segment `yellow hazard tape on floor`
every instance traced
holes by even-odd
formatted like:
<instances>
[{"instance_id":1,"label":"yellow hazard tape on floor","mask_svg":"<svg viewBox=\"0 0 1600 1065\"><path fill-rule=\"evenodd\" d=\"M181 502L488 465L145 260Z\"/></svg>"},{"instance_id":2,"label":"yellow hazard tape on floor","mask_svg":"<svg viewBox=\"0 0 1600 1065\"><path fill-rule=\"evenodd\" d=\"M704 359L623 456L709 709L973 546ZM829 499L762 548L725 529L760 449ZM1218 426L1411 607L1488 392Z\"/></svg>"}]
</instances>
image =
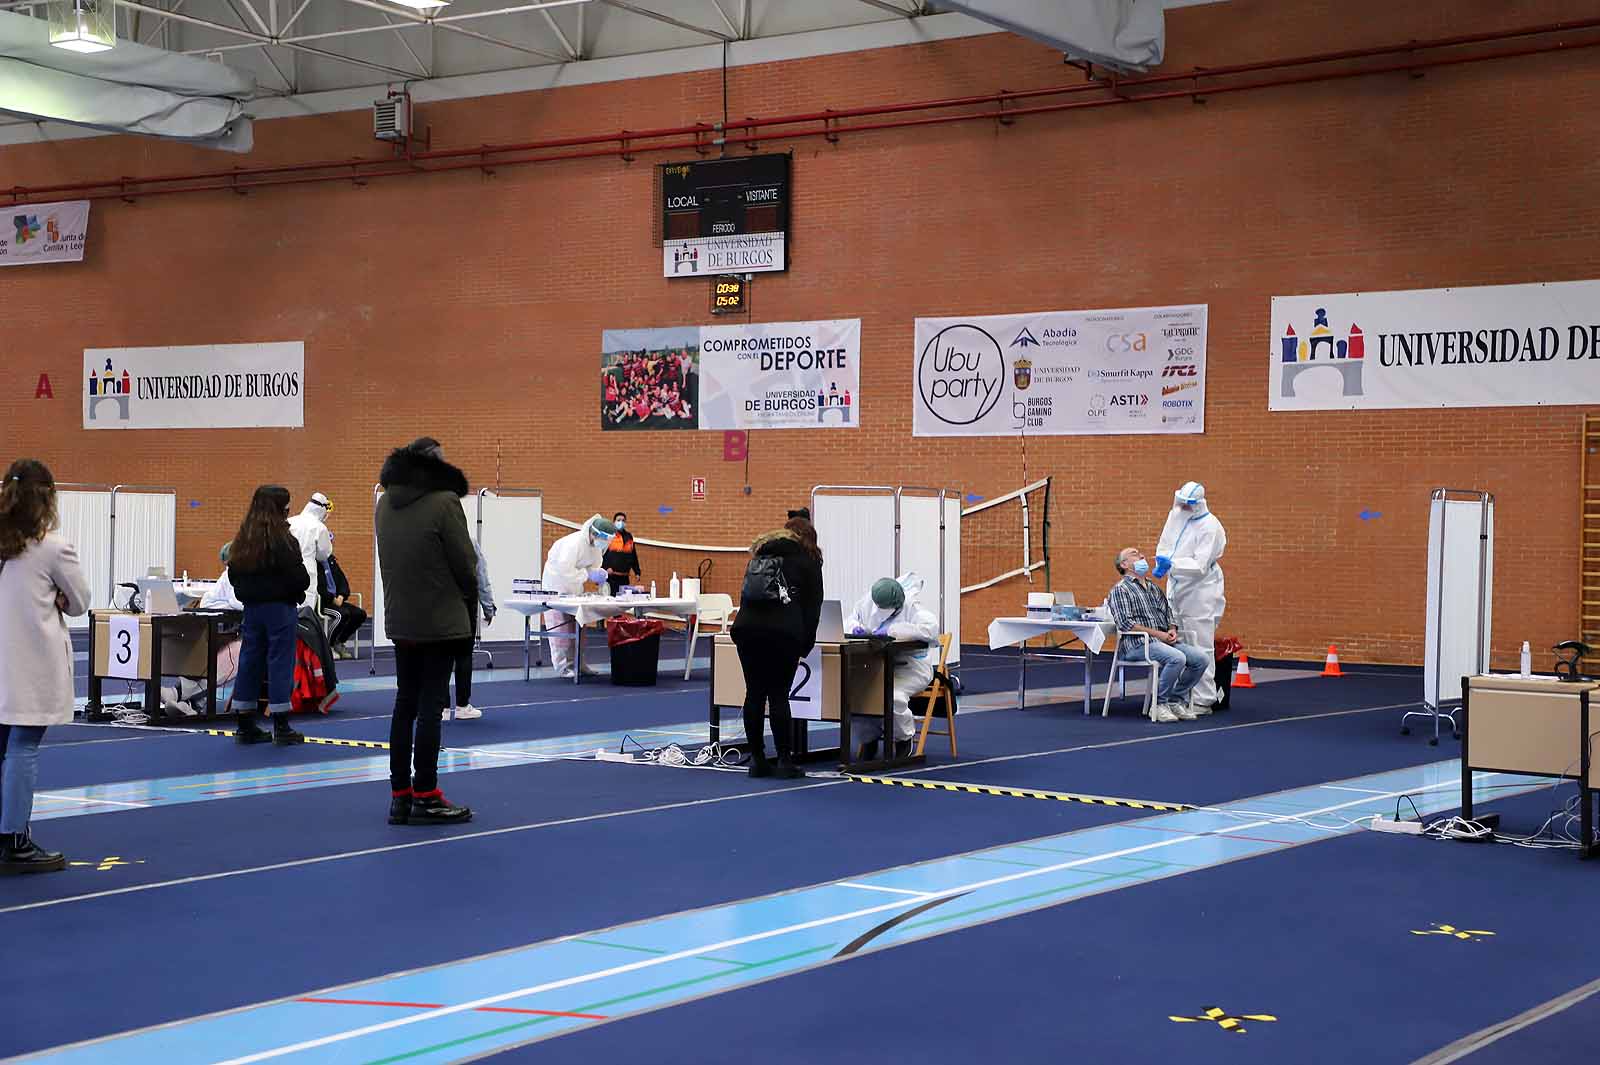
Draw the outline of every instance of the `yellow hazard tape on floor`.
<instances>
[{"instance_id":1,"label":"yellow hazard tape on floor","mask_svg":"<svg viewBox=\"0 0 1600 1065\"><path fill-rule=\"evenodd\" d=\"M390 744L386 742L317 737L308 735L303 739L306 744L375 749L389 749ZM229 738L235 737L235 732L230 730L207 729L202 731L205 735Z\"/></svg>"},{"instance_id":2,"label":"yellow hazard tape on floor","mask_svg":"<svg viewBox=\"0 0 1600 1065\"><path fill-rule=\"evenodd\" d=\"M1148 810L1179 812L1196 809L1191 805L1040 790L952 782L855 775L849 775L848 779L859 782L933 790L1060 801Z\"/></svg>"}]
</instances>

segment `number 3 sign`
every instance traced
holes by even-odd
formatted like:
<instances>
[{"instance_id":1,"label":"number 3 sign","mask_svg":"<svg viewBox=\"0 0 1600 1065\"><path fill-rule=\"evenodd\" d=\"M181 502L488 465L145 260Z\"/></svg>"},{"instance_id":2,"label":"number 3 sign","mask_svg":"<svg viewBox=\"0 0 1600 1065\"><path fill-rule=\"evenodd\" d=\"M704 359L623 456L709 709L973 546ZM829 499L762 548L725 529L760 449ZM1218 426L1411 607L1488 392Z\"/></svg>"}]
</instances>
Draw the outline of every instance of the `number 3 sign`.
<instances>
[{"instance_id":1,"label":"number 3 sign","mask_svg":"<svg viewBox=\"0 0 1600 1065\"><path fill-rule=\"evenodd\" d=\"M106 676L127 679L138 679L141 648L140 643L140 618L136 615L113 615L108 620L108 635L109 643Z\"/></svg>"}]
</instances>

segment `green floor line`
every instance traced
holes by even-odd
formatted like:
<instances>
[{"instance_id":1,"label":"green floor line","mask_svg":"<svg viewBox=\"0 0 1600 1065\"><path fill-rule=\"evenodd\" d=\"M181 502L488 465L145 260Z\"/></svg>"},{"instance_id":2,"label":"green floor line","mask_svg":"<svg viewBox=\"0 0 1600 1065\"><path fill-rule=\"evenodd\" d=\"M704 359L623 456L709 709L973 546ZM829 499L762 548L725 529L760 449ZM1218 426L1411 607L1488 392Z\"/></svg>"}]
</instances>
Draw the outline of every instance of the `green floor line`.
<instances>
[{"instance_id":1,"label":"green floor line","mask_svg":"<svg viewBox=\"0 0 1600 1065\"><path fill-rule=\"evenodd\" d=\"M623 944L611 943L593 939L581 938L571 941L584 944L656 955L664 954L668 951L655 948L642 947Z\"/></svg>"}]
</instances>

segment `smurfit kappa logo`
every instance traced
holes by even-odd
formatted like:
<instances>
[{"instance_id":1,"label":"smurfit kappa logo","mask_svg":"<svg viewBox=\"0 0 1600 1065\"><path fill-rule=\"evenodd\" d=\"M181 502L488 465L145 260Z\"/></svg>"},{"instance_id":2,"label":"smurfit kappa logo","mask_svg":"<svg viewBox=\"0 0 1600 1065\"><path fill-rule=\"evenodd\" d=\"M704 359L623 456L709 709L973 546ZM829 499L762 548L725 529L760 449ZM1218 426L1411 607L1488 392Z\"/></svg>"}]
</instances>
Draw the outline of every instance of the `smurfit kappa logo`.
<instances>
[{"instance_id":1,"label":"smurfit kappa logo","mask_svg":"<svg viewBox=\"0 0 1600 1065\"><path fill-rule=\"evenodd\" d=\"M92 369L86 381L87 410L89 421L97 420L97 409L103 402L111 401L118 409L118 420L127 421L130 417L130 402L132 394L132 381L125 367L119 377L109 356L105 361L103 373Z\"/></svg>"},{"instance_id":2,"label":"smurfit kappa logo","mask_svg":"<svg viewBox=\"0 0 1600 1065\"><path fill-rule=\"evenodd\" d=\"M1025 326L1019 332L1010 344L1014 347L1020 346L1025 348L1029 346L1039 346L1039 342L1033 335L1029 329Z\"/></svg>"},{"instance_id":3,"label":"smurfit kappa logo","mask_svg":"<svg viewBox=\"0 0 1600 1065\"><path fill-rule=\"evenodd\" d=\"M31 240L38 238L41 228L38 217L34 215L19 214L13 217L13 222L15 229L15 242L19 245L25 244Z\"/></svg>"},{"instance_id":4,"label":"smurfit kappa logo","mask_svg":"<svg viewBox=\"0 0 1600 1065\"><path fill-rule=\"evenodd\" d=\"M1358 324L1351 322L1343 339L1339 339L1330 325L1327 308L1315 308L1311 330L1303 337L1297 336L1293 323L1287 323L1274 356L1281 365L1281 396L1296 397L1299 378L1307 373L1324 369L1336 370L1342 377L1342 396L1363 396L1364 335Z\"/></svg>"},{"instance_id":5,"label":"smurfit kappa logo","mask_svg":"<svg viewBox=\"0 0 1600 1065\"><path fill-rule=\"evenodd\" d=\"M921 401L932 416L948 425L969 425L979 421L993 410L1001 397L1007 368L1000 344L988 331L969 323L959 323L940 330L926 344L917 362L917 385Z\"/></svg>"}]
</instances>

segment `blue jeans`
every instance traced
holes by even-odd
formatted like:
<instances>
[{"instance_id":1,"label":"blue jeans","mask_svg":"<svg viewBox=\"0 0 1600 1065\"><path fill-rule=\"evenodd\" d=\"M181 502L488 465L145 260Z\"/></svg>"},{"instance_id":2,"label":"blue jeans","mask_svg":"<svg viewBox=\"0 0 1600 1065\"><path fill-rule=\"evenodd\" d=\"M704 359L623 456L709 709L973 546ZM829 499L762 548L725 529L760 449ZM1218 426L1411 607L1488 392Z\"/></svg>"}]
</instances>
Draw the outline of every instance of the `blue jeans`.
<instances>
[{"instance_id":1,"label":"blue jeans","mask_svg":"<svg viewBox=\"0 0 1600 1065\"><path fill-rule=\"evenodd\" d=\"M38 747L46 730L45 726L0 725L0 834L27 834L37 779Z\"/></svg>"},{"instance_id":2,"label":"blue jeans","mask_svg":"<svg viewBox=\"0 0 1600 1065\"><path fill-rule=\"evenodd\" d=\"M1196 647L1181 643L1168 645L1152 637L1149 641L1149 657L1160 664L1158 695L1159 701L1187 702L1192 688L1204 674L1209 661L1206 655Z\"/></svg>"},{"instance_id":3,"label":"blue jeans","mask_svg":"<svg viewBox=\"0 0 1600 1065\"><path fill-rule=\"evenodd\" d=\"M241 630L241 653L232 697L237 712L252 712L260 699L264 674L269 714L288 714L292 711L291 696L293 687L296 643L297 605L284 603L262 603L245 605Z\"/></svg>"}]
</instances>

